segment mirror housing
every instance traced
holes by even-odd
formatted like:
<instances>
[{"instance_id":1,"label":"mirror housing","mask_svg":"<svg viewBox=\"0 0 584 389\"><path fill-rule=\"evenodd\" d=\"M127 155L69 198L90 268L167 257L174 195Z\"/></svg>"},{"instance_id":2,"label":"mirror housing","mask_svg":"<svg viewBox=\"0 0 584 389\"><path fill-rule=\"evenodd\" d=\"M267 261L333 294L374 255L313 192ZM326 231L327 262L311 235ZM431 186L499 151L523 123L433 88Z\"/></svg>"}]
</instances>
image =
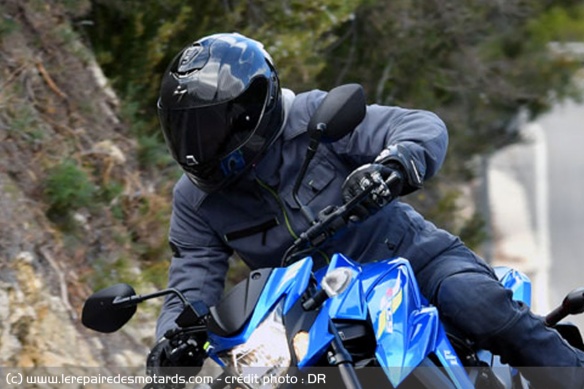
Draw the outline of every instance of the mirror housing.
<instances>
[{"instance_id":1,"label":"mirror housing","mask_svg":"<svg viewBox=\"0 0 584 389\"><path fill-rule=\"evenodd\" d=\"M562 305L568 313L572 315L584 313L584 288L578 288L573 290L567 295L563 301Z\"/></svg>"},{"instance_id":2,"label":"mirror housing","mask_svg":"<svg viewBox=\"0 0 584 389\"><path fill-rule=\"evenodd\" d=\"M320 141L327 143L335 142L351 132L363 119L366 113L366 100L362 86L358 84L347 84L336 87L330 90L310 120L308 126L308 130L313 138L316 131L323 131Z\"/></svg>"},{"instance_id":3,"label":"mirror housing","mask_svg":"<svg viewBox=\"0 0 584 389\"><path fill-rule=\"evenodd\" d=\"M358 84L345 84L337 87L328 92L311 118L308 124L307 130L310 137L307 152L293 188L293 198L308 222L312 224L314 221L314 216L308 207L303 204L298 197L298 192L302 181L307 171L309 165L315 154L321 142L330 143L334 142L342 138L352 131L364 119L366 112L366 102L363 88Z\"/></svg>"},{"instance_id":4,"label":"mirror housing","mask_svg":"<svg viewBox=\"0 0 584 389\"><path fill-rule=\"evenodd\" d=\"M561 305L557 307L548 314L544 318L546 326L554 326L568 315L572 315L584 313L584 288L577 288L568 293L568 294L564 299Z\"/></svg>"},{"instance_id":5,"label":"mirror housing","mask_svg":"<svg viewBox=\"0 0 584 389\"><path fill-rule=\"evenodd\" d=\"M86 327L102 333L109 333L117 331L128 322L137 310L136 303L130 304L116 304L121 298L130 299L137 294L130 285L124 284L117 284L101 290L90 296L85 302L82 311L82 324Z\"/></svg>"}]
</instances>

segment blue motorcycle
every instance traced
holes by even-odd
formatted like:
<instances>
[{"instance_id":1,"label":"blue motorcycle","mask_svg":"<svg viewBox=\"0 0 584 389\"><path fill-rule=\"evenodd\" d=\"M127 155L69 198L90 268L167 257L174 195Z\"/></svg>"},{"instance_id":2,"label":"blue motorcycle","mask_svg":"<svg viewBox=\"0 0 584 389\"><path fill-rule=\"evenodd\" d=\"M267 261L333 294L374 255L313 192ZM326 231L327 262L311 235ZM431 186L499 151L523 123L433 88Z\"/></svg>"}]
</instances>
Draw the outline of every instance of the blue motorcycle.
<instances>
[{"instance_id":1,"label":"blue motorcycle","mask_svg":"<svg viewBox=\"0 0 584 389\"><path fill-rule=\"evenodd\" d=\"M284 256L281 267L253 270L247 278L231 289L217 305L209 308L200 302L189 302L178 290L170 289L140 296L127 284L118 284L97 292L87 299L83 308L82 321L85 326L101 332L115 332L135 314L137 304L145 300L170 294L176 294L184 303L184 310L176 320L177 327L164 337L172 340L168 355L191 355L199 364L198 354L212 359L222 368L223 373L206 384L213 388L345 387L350 388L527 388L529 384L518 371L501 363L496 356L475 347L472 342L441 323L437 309L428 303L421 294L408 259L395 258L369 263L358 263L340 253L334 255L326 268L315 270L309 253L349 223L351 211L370 193L365 191L345 205L326 208L314 219L294 195L300 207L311 220L311 227L300 235ZM312 141L295 186L295 194L319 143L340 139L363 119L365 100L360 86L351 83L331 90L309 124ZM584 287L570 293L561 305L546 317L546 323L556 328L572 345L584 349L580 333L575 326L557 323L568 315L584 312ZM524 274L509 268L500 267L495 269L503 285L512 290L515 299L530 305L531 283Z\"/></svg>"}]
</instances>

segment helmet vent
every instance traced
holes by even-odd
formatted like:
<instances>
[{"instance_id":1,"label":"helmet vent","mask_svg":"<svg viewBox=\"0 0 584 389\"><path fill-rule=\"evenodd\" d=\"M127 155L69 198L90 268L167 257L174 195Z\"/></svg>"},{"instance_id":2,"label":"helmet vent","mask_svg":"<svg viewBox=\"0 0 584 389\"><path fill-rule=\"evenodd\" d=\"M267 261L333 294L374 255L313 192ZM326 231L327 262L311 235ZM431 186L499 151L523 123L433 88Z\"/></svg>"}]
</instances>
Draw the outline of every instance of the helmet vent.
<instances>
[{"instance_id":1,"label":"helmet vent","mask_svg":"<svg viewBox=\"0 0 584 389\"><path fill-rule=\"evenodd\" d=\"M177 71L180 75L184 75L200 69L206 64L209 58L209 51L201 45L197 43L185 49L182 54L178 63L178 67Z\"/></svg>"}]
</instances>

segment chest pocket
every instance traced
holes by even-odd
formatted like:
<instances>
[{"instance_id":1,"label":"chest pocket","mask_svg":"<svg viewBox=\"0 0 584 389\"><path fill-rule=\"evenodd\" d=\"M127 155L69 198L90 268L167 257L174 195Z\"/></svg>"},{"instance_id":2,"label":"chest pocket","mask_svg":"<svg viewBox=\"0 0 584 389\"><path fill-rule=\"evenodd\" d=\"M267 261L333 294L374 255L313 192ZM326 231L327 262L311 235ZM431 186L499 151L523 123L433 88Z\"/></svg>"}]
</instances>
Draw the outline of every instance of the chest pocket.
<instances>
[{"instance_id":1,"label":"chest pocket","mask_svg":"<svg viewBox=\"0 0 584 389\"><path fill-rule=\"evenodd\" d=\"M317 196L324 195L325 203L329 204L334 202L340 198L340 186L336 189L331 184L337 177L337 172L331 163L324 158L319 160L313 160L309 166L309 169L301 184L298 192L298 196L302 203L306 205L310 204ZM293 209L299 209L292 195L293 184L284 196L287 205ZM324 192L329 186L334 191Z\"/></svg>"},{"instance_id":2,"label":"chest pocket","mask_svg":"<svg viewBox=\"0 0 584 389\"><path fill-rule=\"evenodd\" d=\"M224 235L224 240L228 243L241 239L246 238L258 234L262 234L262 245L265 245L266 234L269 230L279 225L279 220L274 216L268 218L264 220L257 221L252 224L251 223L247 223L244 225L229 232Z\"/></svg>"}]
</instances>

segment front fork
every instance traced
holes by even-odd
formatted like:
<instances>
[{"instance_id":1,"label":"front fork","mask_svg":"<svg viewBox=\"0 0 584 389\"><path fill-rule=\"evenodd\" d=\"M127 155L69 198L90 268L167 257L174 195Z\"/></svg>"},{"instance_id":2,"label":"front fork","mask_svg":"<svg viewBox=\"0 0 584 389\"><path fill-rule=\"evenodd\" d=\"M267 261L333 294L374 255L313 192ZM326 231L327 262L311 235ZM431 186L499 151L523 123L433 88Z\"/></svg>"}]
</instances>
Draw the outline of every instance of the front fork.
<instances>
[{"instance_id":1,"label":"front fork","mask_svg":"<svg viewBox=\"0 0 584 389\"><path fill-rule=\"evenodd\" d=\"M331 343L331 349L327 355L328 361L331 366L338 366L342 381L347 389L363 389L356 374L353 362L351 356L344 346L338 332L336 327L333 322L329 319L329 330L333 336L333 339Z\"/></svg>"}]
</instances>

